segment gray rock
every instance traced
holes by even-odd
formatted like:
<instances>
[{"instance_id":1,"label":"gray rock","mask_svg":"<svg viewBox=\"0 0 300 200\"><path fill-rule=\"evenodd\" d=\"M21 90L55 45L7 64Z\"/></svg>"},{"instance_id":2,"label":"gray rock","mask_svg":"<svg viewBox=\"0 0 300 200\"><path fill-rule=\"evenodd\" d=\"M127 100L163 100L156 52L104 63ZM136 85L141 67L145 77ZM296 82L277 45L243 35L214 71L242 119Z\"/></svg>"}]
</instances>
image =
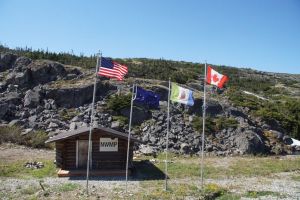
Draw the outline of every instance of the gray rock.
<instances>
[{"instance_id":1,"label":"gray rock","mask_svg":"<svg viewBox=\"0 0 300 200\"><path fill-rule=\"evenodd\" d=\"M60 107L70 108L73 107L78 107L83 105L92 101L94 84L92 83L88 83L90 84L65 88L49 88L47 89L45 94L45 98L50 99L54 99L57 106ZM96 101L100 99L101 96L106 96L109 91L117 89L116 88L116 87L111 85L108 83L103 83L99 82L101 83L97 83L96 97Z\"/></svg>"},{"instance_id":2,"label":"gray rock","mask_svg":"<svg viewBox=\"0 0 300 200\"><path fill-rule=\"evenodd\" d=\"M63 65L59 63L51 61L45 60L37 60L32 62L26 67L31 70L31 75L34 86L35 85L47 83L51 81L58 80L58 77L63 77L67 75L67 73Z\"/></svg>"},{"instance_id":3,"label":"gray rock","mask_svg":"<svg viewBox=\"0 0 300 200\"><path fill-rule=\"evenodd\" d=\"M31 127L32 127L36 124L37 116L38 115L34 115L32 117L31 115L28 119L30 128Z\"/></svg>"},{"instance_id":4,"label":"gray rock","mask_svg":"<svg viewBox=\"0 0 300 200\"><path fill-rule=\"evenodd\" d=\"M290 136L286 135L283 137L283 139L284 143L288 145L290 145L294 142L293 141Z\"/></svg>"},{"instance_id":5,"label":"gray rock","mask_svg":"<svg viewBox=\"0 0 300 200\"><path fill-rule=\"evenodd\" d=\"M157 140L157 138L156 138L152 136L151 136L149 140L150 140L151 143L155 144Z\"/></svg>"},{"instance_id":6,"label":"gray rock","mask_svg":"<svg viewBox=\"0 0 300 200\"><path fill-rule=\"evenodd\" d=\"M186 154L190 152L190 148L189 144L185 143L181 143L183 144L180 144L180 152L184 154Z\"/></svg>"},{"instance_id":7,"label":"gray rock","mask_svg":"<svg viewBox=\"0 0 300 200\"><path fill-rule=\"evenodd\" d=\"M17 57L16 55L10 53L6 53L2 54L1 52L0 57L0 72L4 71L11 68Z\"/></svg>"},{"instance_id":8,"label":"gray rock","mask_svg":"<svg viewBox=\"0 0 300 200\"><path fill-rule=\"evenodd\" d=\"M111 128L115 129L120 127L120 122L118 121L113 121L111 124Z\"/></svg>"},{"instance_id":9,"label":"gray rock","mask_svg":"<svg viewBox=\"0 0 300 200\"><path fill-rule=\"evenodd\" d=\"M72 122L76 122L80 121L80 120L79 116L76 116L72 118L71 121Z\"/></svg>"},{"instance_id":10,"label":"gray rock","mask_svg":"<svg viewBox=\"0 0 300 200\"><path fill-rule=\"evenodd\" d=\"M13 104L15 105L19 105L21 102L20 94L16 92L8 92L10 93L6 93L4 97L0 97L0 102L3 103L7 103L9 105Z\"/></svg>"},{"instance_id":11,"label":"gray rock","mask_svg":"<svg viewBox=\"0 0 300 200\"><path fill-rule=\"evenodd\" d=\"M283 139L284 134L281 132L273 130L271 130L269 131L273 134L273 138L274 137L281 140L282 139Z\"/></svg>"},{"instance_id":12,"label":"gray rock","mask_svg":"<svg viewBox=\"0 0 300 200\"><path fill-rule=\"evenodd\" d=\"M27 90L24 99L24 107L35 107L39 105L40 103L40 94L38 90Z\"/></svg>"},{"instance_id":13,"label":"gray rock","mask_svg":"<svg viewBox=\"0 0 300 200\"><path fill-rule=\"evenodd\" d=\"M69 130L76 130L77 128L77 123L75 122L71 122L70 127L69 125Z\"/></svg>"},{"instance_id":14,"label":"gray rock","mask_svg":"<svg viewBox=\"0 0 300 200\"><path fill-rule=\"evenodd\" d=\"M59 127L57 123L51 122L50 123L48 127L50 130L51 128L54 129Z\"/></svg>"},{"instance_id":15,"label":"gray rock","mask_svg":"<svg viewBox=\"0 0 300 200\"><path fill-rule=\"evenodd\" d=\"M28 129L24 129L21 133L21 135L25 135L33 131L33 129L31 128L26 128Z\"/></svg>"},{"instance_id":16,"label":"gray rock","mask_svg":"<svg viewBox=\"0 0 300 200\"><path fill-rule=\"evenodd\" d=\"M136 124L134 125L140 124L146 120L151 118L151 116L152 116L150 111L146 109L138 107L134 107L133 110L132 120L132 124ZM128 107L129 108L124 108L120 111L121 115L122 115L128 118L129 120L130 114L130 108Z\"/></svg>"},{"instance_id":17,"label":"gray rock","mask_svg":"<svg viewBox=\"0 0 300 200\"><path fill-rule=\"evenodd\" d=\"M12 126L19 126L23 124L23 122L17 119L13 119L15 120L9 121L11 122L7 125Z\"/></svg>"},{"instance_id":18,"label":"gray rock","mask_svg":"<svg viewBox=\"0 0 300 200\"><path fill-rule=\"evenodd\" d=\"M152 147L148 145L140 145L140 149L139 149L142 154L146 155L150 155L150 156L154 154L155 154L155 152L153 148L154 147Z\"/></svg>"},{"instance_id":19,"label":"gray rock","mask_svg":"<svg viewBox=\"0 0 300 200\"><path fill-rule=\"evenodd\" d=\"M28 65L33 61L29 58L25 57L21 57L17 58L13 66L14 70L13 68L14 72L20 72L25 70L27 65Z\"/></svg>"},{"instance_id":20,"label":"gray rock","mask_svg":"<svg viewBox=\"0 0 300 200\"><path fill-rule=\"evenodd\" d=\"M2 119L5 115L9 109L8 106L8 104L6 103L0 103L0 119Z\"/></svg>"},{"instance_id":21,"label":"gray rock","mask_svg":"<svg viewBox=\"0 0 300 200\"><path fill-rule=\"evenodd\" d=\"M78 75L74 74L67 74L66 79L67 80L69 80L77 78Z\"/></svg>"},{"instance_id":22,"label":"gray rock","mask_svg":"<svg viewBox=\"0 0 300 200\"><path fill-rule=\"evenodd\" d=\"M223 113L223 109L221 105L216 101L208 101L206 111L207 115L215 116ZM194 106L190 107L188 107L188 113L191 114L196 114L200 116L202 115L203 110L202 108L203 104L203 100L201 99L195 99L194 104Z\"/></svg>"},{"instance_id":23,"label":"gray rock","mask_svg":"<svg viewBox=\"0 0 300 200\"><path fill-rule=\"evenodd\" d=\"M254 132L249 130L240 134L235 137L235 143L238 148L242 154L252 154L263 153L266 151L265 146L260 136Z\"/></svg>"}]
</instances>

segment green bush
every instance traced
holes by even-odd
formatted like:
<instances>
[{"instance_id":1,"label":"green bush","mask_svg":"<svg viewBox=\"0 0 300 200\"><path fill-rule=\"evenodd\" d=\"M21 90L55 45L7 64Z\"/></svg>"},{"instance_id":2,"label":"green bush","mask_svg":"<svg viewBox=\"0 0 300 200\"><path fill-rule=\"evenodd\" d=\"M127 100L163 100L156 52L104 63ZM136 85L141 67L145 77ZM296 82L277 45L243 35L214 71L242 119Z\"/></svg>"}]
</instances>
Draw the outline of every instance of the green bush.
<instances>
[{"instance_id":1,"label":"green bush","mask_svg":"<svg viewBox=\"0 0 300 200\"><path fill-rule=\"evenodd\" d=\"M238 124L238 122L233 118L220 117L215 120L216 125L216 129L219 130L230 128L236 128Z\"/></svg>"},{"instance_id":2,"label":"green bush","mask_svg":"<svg viewBox=\"0 0 300 200\"><path fill-rule=\"evenodd\" d=\"M24 145L35 148L52 148L52 145L48 144L45 144L45 142L48 138L48 136L46 132L42 131L37 131L31 132L25 135L21 135L22 129L19 127L14 126L10 127L9 126L5 126L0 128L0 143L9 142L21 145Z\"/></svg>"},{"instance_id":3,"label":"green bush","mask_svg":"<svg viewBox=\"0 0 300 200\"><path fill-rule=\"evenodd\" d=\"M119 113L121 109L128 107L130 107L131 99L131 94L127 94L129 95L115 95L111 96L108 100L107 107L110 111L111 110L115 111Z\"/></svg>"},{"instance_id":4,"label":"green bush","mask_svg":"<svg viewBox=\"0 0 300 200\"><path fill-rule=\"evenodd\" d=\"M216 128L215 123L211 117L206 117L205 122L205 133L210 134L214 134L212 133L216 132ZM192 125L194 129L195 130L199 132L202 132L203 126L203 122L202 117L195 116L193 119L192 124Z\"/></svg>"},{"instance_id":5,"label":"green bush","mask_svg":"<svg viewBox=\"0 0 300 200\"><path fill-rule=\"evenodd\" d=\"M298 99L289 98L284 101L268 102L265 103L264 106L257 110L255 113L256 116L262 117L263 120L268 121L273 120L273 119L277 120L290 136L295 138L300 139L300 100Z\"/></svg>"}]
</instances>

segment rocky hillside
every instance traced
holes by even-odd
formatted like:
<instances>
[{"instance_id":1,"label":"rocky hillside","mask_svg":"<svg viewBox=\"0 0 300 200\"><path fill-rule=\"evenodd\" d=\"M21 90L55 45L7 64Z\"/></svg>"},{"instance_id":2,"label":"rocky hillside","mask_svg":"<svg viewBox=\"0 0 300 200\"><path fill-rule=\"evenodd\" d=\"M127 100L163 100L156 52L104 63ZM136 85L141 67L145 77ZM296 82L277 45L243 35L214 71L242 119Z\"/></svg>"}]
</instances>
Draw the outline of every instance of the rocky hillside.
<instances>
[{"instance_id":1,"label":"rocky hillside","mask_svg":"<svg viewBox=\"0 0 300 200\"><path fill-rule=\"evenodd\" d=\"M258 154L279 154L292 153L298 149L286 145L291 143L290 136L300 139L300 76L296 75L261 72L248 69L244 69L216 66L216 69L230 76L230 81L222 91L208 85L208 94L205 151L210 154L217 155ZM171 105L171 123L169 139L169 147L171 151L176 153L195 154L200 152L202 121L202 110L203 82L198 80L204 65L191 63L145 59L118 59L129 66L129 74L124 82L117 82L100 77L97 84L96 113L95 124L113 128L121 131L128 132L128 122L130 97L129 92L130 84L134 81L143 87L159 93L161 97L159 110L150 110L142 105L135 105L133 119L134 124L133 131L134 136L142 140L146 143L135 148L145 154L152 154L164 150L166 141L167 97L167 87L166 77L171 76L173 80L195 91L195 104L192 108L175 103ZM33 59L3 50L0 57L0 120L1 126L17 126L22 128L23 135L34 134L38 130L44 130L49 137L63 131L75 129L89 125L90 119L94 71L85 67L71 65L43 59Z\"/></svg>"}]
</instances>

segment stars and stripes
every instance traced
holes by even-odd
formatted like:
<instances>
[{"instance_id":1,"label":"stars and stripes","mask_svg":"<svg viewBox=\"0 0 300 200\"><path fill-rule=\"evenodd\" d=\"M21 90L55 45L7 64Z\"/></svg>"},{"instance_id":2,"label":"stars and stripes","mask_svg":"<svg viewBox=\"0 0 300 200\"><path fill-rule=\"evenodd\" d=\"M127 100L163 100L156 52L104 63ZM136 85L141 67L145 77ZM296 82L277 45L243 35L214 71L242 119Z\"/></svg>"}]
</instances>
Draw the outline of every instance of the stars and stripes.
<instances>
[{"instance_id":1,"label":"stars and stripes","mask_svg":"<svg viewBox=\"0 0 300 200\"><path fill-rule=\"evenodd\" d=\"M110 78L115 78L118 80L123 80L125 75L128 73L128 68L124 65L118 63L114 61L110 58L108 58L102 57L101 60L99 69L98 74L98 75L103 76Z\"/></svg>"}]
</instances>

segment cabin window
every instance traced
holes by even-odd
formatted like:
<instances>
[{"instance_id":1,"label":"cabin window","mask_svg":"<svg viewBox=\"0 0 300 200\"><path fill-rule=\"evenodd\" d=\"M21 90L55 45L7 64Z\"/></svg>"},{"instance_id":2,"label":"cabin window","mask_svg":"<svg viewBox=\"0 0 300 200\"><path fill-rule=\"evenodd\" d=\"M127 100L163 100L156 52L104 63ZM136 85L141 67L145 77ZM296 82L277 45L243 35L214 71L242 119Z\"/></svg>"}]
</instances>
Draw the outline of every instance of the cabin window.
<instances>
[{"instance_id":1,"label":"cabin window","mask_svg":"<svg viewBox=\"0 0 300 200\"><path fill-rule=\"evenodd\" d=\"M100 152L117 152L118 150L118 138L100 138Z\"/></svg>"}]
</instances>

